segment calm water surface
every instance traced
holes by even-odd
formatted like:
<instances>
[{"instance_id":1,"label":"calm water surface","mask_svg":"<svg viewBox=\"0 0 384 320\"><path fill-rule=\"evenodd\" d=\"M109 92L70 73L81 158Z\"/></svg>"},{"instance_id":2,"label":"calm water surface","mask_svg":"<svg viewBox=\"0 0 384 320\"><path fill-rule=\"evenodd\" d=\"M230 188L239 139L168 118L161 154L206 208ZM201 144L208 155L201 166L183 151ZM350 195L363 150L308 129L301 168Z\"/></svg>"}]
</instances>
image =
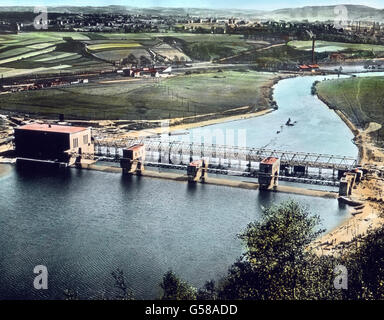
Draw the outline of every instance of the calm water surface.
<instances>
[{"instance_id":1,"label":"calm water surface","mask_svg":"<svg viewBox=\"0 0 384 320\"><path fill-rule=\"evenodd\" d=\"M194 285L201 286L208 279L218 279L242 252L242 246L236 235L242 231L250 221L259 219L262 205L266 207L274 203L289 199L293 196L281 193L262 193L255 191L205 185L189 186L185 183L149 178L124 178L119 174L74 170L60 174L27 174L14 169L0 179L0 240L2 248L0 252L1 287L0 298L62 298L62 289L69 288L78 289L80 296L97 298L103 295L113 296L113 280L109 273L119 266L125 271L129 285L137 298L157 298L160 293L158 285L163 274L170 268ZM329 229L335 227L347 214L346 209L339 209L337 201L294 195L294 199L310 207L311 211L322 216L323 227ZM32 288L33 267L39 264L47 265L49 272L49 290L37 291Z\"/></svg>"},{"instance_id":2,"label":"calm water surface","mask_svg":"<svg viewBox=\"0 0 384 320\"><path fill-rule=\"evenodd\" d=\"M191 130L190 137L178 137L185 139L190 139L197 142L204 142L204 134L210 133L214 142L219 133L223 133L226 140L233 129L235 144L239 143L238 135L245 131L246 146L259 148L263 147L271 149L340 155L356 157L358 153L357 147L352 142L353 134L341 119L315 96L311 95L311 87L314 81L321 81L325 79L337 78L337 76L309 76L288 79L280 81L275 87L274 98L278 105L279 109L265 116L219 124ZM292 127L284 126L289 118L296 124Z\"/></svg>"}]
</instances>

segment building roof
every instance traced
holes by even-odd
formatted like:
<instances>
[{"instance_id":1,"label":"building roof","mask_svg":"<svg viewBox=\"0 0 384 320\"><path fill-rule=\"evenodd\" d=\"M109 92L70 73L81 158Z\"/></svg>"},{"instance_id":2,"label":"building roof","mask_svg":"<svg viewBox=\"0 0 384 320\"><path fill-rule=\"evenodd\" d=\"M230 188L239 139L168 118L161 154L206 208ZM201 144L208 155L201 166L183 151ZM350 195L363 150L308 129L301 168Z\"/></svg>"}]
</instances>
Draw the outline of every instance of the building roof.
<instances>
[{"instance_id":1,"label":"building roof","mask_svg":"<svg viewBox=\"0 0 384 320\"><path fill-rule=\"evenodd\" d=\"M188 165L191 166L197 166L195 167L202 165L202 160L196 160L192 162Z\"/></svg>"},{"instance_id":2,"label":"building roof","mask_svg":"<svg viewBox=\"0 0 384 320\"><path fill-rule=\"evenodd\" d=\"M263 164L273 164L277 162L278 160L278 158L273 157L269 157L264 159L260 162Z\"/></svg>"},{"instance_id":3,"label":"building roof","mask_svg":"<svg viewBox=\"0 0 384 320\"><path fill-rule=\"evenodd\" d=\"M63 125L45 124L35 123L31 123L33 124L29 124L21 126L16 129L20 130L41 131L45 132L66 133L68 134L80 132L85 130L88 128L83 127L67 126Z\"/></svg>"},{"instance_id":4,"label":"building roof","mask_svg":"<svg viewBox=\"0 0 384 320\"><path fill-rule=\"evenodd\" d=\"M132 150L136 151L142 149L140 148L144 147L144 144L135 144L133 145L128 148L128 150Z\"/></svg>"}]
</instances>

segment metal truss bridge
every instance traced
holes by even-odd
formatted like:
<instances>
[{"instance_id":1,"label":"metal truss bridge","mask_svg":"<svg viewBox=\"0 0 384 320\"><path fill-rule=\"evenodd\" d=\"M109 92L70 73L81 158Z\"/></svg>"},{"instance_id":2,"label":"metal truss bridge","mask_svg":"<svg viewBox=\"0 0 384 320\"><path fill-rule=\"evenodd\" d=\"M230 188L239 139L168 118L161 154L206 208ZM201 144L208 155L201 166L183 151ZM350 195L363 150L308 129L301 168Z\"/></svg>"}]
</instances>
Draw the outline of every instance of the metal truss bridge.
<instances>
[{"instance_id":1,"label":"metal truss bridge","mask_svg":"<svg viewBox=\"0 0 384 320\"><path fill-rule=\"evenodd\" d=\"M233 161L244 161L250 163L258 163L268 157L274 157L279 158L282 166L292 167L299 166L307 168L312 168L338 170L344 171L354 169L358 164L357 159L352 157L337 155L322 154L277 150L261 148L255 148L197 143L188 143L180 141L174 141L162 139L141 138L143 139L123 139L119 140L111 139L103 139L95 140L95 151L96 155L109 157L114 156L118 158L121 156L121 149L130 147L135 144L144 144L147 154L151 154L153 158L158 156L158 162L163 162L167 158L170 163L174 163L175 157L180 159L180 164L183 163L182 159L186 157L191 160L195 157L213 159L230 163Z\"/></svg>"}]
</instances>

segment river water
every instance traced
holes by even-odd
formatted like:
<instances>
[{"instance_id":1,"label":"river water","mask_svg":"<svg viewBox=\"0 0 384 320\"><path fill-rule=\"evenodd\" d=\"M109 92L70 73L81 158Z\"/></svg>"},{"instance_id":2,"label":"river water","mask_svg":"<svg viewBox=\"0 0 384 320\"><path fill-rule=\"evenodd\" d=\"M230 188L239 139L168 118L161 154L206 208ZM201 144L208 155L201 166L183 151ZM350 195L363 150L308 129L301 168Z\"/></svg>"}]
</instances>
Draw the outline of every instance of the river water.
<instances>
[{"instance_id":1,"label":"river water","mask_svg":"<svg viewBox=\"0 0 384 320\"><path fill-rule=\"evenodd\" d=\"M216 136L227 142L234 140L234 144L243 145L249 147L264 148L290 151L309 152L357 157L358 149L352 142L353 134L334 112L329 110L317 97L311 94L312 82L327 79L337 78L337 76L309 76L282 80L275 86L274 98L279 106L278 110L264 116L209 126L192 130L190 135L180 137L195 142L209 143L208 138L217 143ZM289 118L295 126L285 126Z\"/></svg>"},{"instance_id":2,"label":"river water","mask_svg":"<svg viewBox=\"0 0 384 320\"><path fill-rule=\"evenodd\" d=\"M133 177L127 178L117 174L72 169L62 173L25 173L13 168L0 177L0 299L39 299L63 298L63 289L76 289L83 298L113 297L115 293L110 273L118 267L124 270L128 284L137 298L157 298L160 294L159 283L163 274L170 268L195 286L202 286L207 279L219 279L242 252L242 244L236 237L251 221L259 219L263 208L278 202L293 199L307 205L311 212L321 215L323 228L333 229L348 215L347 208L340 208L336 200L206 185L189 186L180 182ZM246 145L251 146L266 146L270 148L357 156L357 150L351 141L352 135L346 126L336 115L310 94L311 84L317 77L308 77L283 80L276 86L275 97L280 109L264 117L216 125L216 129L246 129ZM34 276L33 267L40 264L46 265L49 272L49 290L35 290L32 284ZM284 127L280 133L276 133L289 117L297 123L292 127Z\"/></svg>"}]
</instances>

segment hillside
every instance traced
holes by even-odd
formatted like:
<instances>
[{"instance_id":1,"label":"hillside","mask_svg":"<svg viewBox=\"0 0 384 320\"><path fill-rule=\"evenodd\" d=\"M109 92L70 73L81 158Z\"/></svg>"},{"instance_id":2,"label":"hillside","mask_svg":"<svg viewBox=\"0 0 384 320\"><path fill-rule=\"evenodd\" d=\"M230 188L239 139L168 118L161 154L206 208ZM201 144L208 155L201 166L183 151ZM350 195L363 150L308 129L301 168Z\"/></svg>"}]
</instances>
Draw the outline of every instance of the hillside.
<instances>
[{"instance_id":1,"label":"hillside","mask_svg":"<svg viewBox=\"0 0 384 320\"><path fill-rule=\"evenodd\" d=\"M354 78L333 80L323 81L317 85L317 92L320 98L327 103L330 107L341 111L348 116L351 121L360 128L364 129L368 126L370 122L376 122L384 127L384 77L368 77L366 78ZM373 134L375 139L382 145L384 144L384 128Z\"/></svg>"},{"instance_id":2,"label":"hillside","mask_svg":"<svg viewBox=\"0 0 384 320\"><path fill-rule=\"evenodd\" d=\"M289 8L276 10L265 14L267 16L276 20L300 20L307 19L310 21L326 21L328 20L333 21L336 16L334 12L336 6L307 6L300 8ZM347 9L348 13L348 20L373 21L380 21L384 19L384 10L382 10L366 6L358 5L344 5Z\"/></svg>"}]
</instances>

